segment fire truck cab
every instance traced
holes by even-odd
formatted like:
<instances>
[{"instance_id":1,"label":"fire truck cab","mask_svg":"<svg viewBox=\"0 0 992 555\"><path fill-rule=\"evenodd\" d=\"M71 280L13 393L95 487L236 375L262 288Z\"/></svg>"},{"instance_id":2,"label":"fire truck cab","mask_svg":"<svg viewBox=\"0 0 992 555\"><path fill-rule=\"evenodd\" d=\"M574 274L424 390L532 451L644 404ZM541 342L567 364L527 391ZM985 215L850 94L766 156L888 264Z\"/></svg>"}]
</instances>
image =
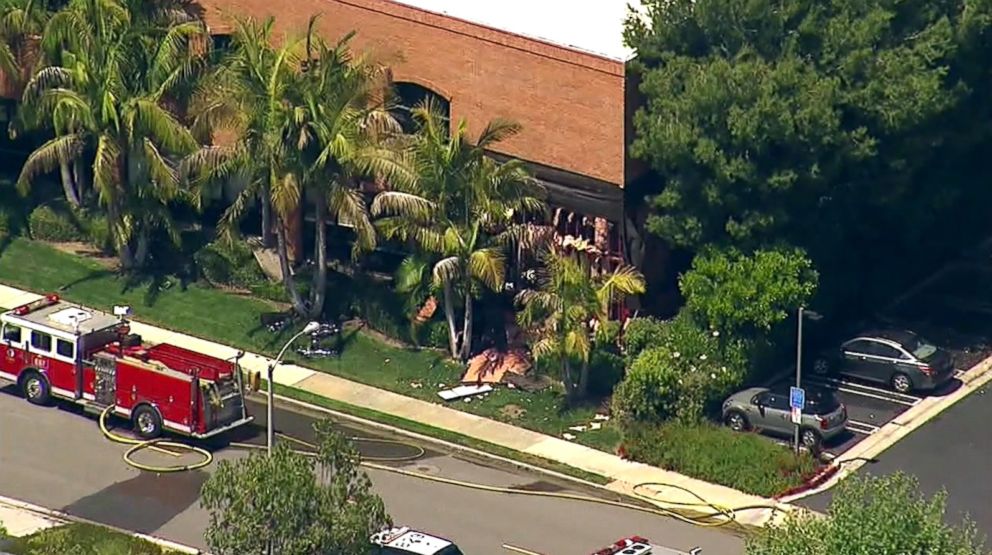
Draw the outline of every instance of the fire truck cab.
<instances>
[{"instance_id":1,"label":"fire truck cab","mask_svg":"<svg viewBox=\"0 0 992 555\"><path fill-rule=\"evenodd\" d=\"M165 430L195 438L208 438L250 422L243 396L242 378L237 356L225 361L170 344L145 344L139 336L130 333L124 309L116 316L70 304L53 294L0 314L0 379L16 384L26 399L33 404L46 404L53 399L67 400L84 406L87 412L100 413L110 406L114 415L130 419L138 436L148 440L157 437Z\"/></svg>"}]
</instances>

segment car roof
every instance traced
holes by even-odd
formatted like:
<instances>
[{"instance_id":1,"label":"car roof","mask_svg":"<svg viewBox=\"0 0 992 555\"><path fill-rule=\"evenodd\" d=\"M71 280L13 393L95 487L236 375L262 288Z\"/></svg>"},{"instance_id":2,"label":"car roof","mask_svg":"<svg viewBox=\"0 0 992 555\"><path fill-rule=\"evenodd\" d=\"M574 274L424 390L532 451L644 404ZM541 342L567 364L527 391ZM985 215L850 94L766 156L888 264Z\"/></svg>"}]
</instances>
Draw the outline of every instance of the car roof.
<instances>
[{"instance_id":1,"label":"car roof","mask_svg":"<svg viewBox=\"0 0 992 555\"><path fill-rule=\"evenodd\" d=\"M865 338L875 338L882 339L898 343L901 345L911 343L918 338L918 334L909 330L895 329L872 329L861 333L850 339Z\"/></svg>"},{"instance_id":2,"label":"car roof","mask_svg":"<svg viewBox=\"0 0 992 555\"><path fill-rule=\"evenodd\" d=\"M453 544L450 541L405 527L392 529L380 535L377 543L385 547L395 548L416 555L432 555Z\"/></svg>"}]
</instances>

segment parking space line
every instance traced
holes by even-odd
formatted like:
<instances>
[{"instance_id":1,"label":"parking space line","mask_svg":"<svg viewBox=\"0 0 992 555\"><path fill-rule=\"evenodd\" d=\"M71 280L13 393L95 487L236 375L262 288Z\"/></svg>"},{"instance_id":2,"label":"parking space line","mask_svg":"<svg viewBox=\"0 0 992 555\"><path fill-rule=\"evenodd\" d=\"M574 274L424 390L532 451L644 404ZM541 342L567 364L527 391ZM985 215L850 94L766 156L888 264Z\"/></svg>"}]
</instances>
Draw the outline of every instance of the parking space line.
<instances>
[{"instance_id":1,"label":"parking space line","mask_svg":"<svg viewBox=\"0 0 992 555\"><path fill-rule=\"evenodd\" d=\"M828 378L823 378L821 382L820 379L810 379L809 383L823 387L831 387L839 391L911 407L915 406L923 400L922 398L898 393L852 382Z\"/></svg>"},{"instance_id":2,"label":"parking space line","mask_svg":"<svg viewBox=\"0 0 992 555\"><path fill-rule=\"evenodd\" d=\"M879 427L868 423L852 420L848 420L847 425L847 429L852 432L864 435L871 435L878 431Z\"/></svg>"},{"instance_id":3,"label":"parking space line","mask_svg":"<svg viewBox=\"0 0 992 555\"><path fill-rule=\"evenodd\" d=\"M848 380L841 378L824 376L812 377L813 381L820 380L841 385L864 389L864 390L886 395L895 398L899 398L910 402L922 400L922 398L918 396L901 393L890 390L869 385L859 382Z\"/></svg>"}]
</instances>

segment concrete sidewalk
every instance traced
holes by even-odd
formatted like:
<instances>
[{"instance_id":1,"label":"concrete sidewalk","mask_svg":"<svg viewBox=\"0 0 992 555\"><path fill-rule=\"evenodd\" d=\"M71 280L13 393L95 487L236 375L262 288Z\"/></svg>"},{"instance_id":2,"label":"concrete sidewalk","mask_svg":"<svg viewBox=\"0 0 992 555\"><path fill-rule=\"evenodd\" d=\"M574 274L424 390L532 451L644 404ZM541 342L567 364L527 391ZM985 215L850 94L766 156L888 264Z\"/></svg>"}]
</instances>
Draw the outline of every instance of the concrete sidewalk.
<instances>
[{"instance_id":1,"label":"concrete sidewalk","mask_svg":"<svg viewBox=\"0 0 992 555\"><path fill-rule=\"evenodd\" d=\"M756 496L647 465L625 460L615 455L493 420L340 378L294 365L280 365L273 378L276 383L352 405L396 416L560 463L612 479L606 488L615 492L647 499L662 508L681 511L697 508L695 512L708 513L713 511L698 505L700 498L711 504L732 509L755 507L735 511L736 521L741 524L759 526L780 521L786 513L800 508L795 506ZM131 329L150 342L168 342L220 358L230 358L236 355L237 349L198 338L148 325L132 320ZM38 299L40 295L0 285L0 307L14 307ZM246 353L240 362L244 370L260 372L264 377L270 358L254 353ZM683 490L689 490L700 497L691 496Z\"/></svg>"},{"instance_id":2,"label":"concrete sidewalk","mask_svg":"<svg viewBox=\"0 0 992 555\"><path fill-rule=\"evenodd\" d=\"M17 538L31 535L47 529L53 528L75 522L80 522L80 519L72 517L66 514L11 498L0 496L0 523L9 536ZM126 533L154 544L172 552L193 555L199 555L203 553L198 549L168 541L155 537L133 532L120 530L113 530L122 533ZM109 530L112 528L103 526Z\"/></svg>"}]
</instances>

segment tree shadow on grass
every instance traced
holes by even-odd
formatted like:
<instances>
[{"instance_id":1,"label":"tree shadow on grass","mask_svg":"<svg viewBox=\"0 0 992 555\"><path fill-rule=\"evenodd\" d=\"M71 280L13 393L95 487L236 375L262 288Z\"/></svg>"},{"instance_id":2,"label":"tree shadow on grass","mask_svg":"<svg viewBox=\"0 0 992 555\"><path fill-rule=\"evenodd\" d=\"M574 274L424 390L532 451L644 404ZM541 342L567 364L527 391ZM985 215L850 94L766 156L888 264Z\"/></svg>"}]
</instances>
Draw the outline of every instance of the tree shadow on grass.
<instances>
[{"instance_id":1,"label":"tree shadow on grass","mask_svg":"<svg viewBox=\"0 0 992 555\"><path fill-rule=\"evenodd\" d=\"M96 270L92 270L85 275L68 283L62 285L57 288L57 292L63 292L70 289L75 286L88 282L116 275L114 271L107 269L100 269Z\"/></svg>"}]
</instances>

